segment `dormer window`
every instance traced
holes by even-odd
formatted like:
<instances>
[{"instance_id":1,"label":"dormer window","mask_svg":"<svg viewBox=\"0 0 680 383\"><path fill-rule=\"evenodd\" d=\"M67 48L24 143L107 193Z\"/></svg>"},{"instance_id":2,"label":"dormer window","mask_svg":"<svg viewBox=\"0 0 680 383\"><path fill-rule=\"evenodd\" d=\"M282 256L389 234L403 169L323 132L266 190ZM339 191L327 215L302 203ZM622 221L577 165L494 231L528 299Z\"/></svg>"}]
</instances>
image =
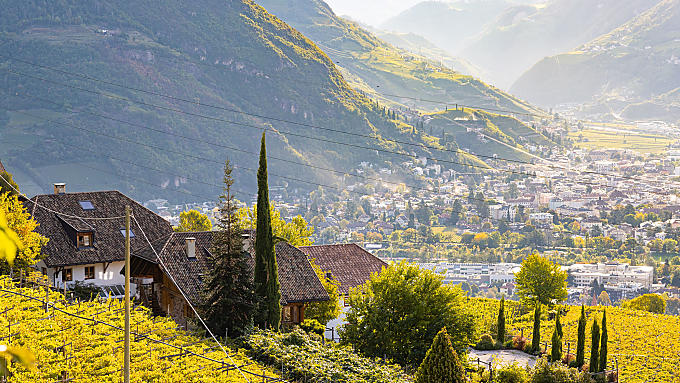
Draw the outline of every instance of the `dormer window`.
<instances>
[{"instance_id":1,"label":"dormer window","mask_svg":"<svg viewBox=\"0 0 680 383\"><path fill-rule=\"evenodd\" d=\"M83 210L93 210L95 209L93 204L91 201L87 200L85 201L79 201L79 203L80 205Z\"/></svg>"},{"instance_id":2,"label":"dormer window","mask_svg":"<svg viewBox=\"0 0 680 383\"><path fill-rule=\"evenodd\" d=\"M83 233L77 233L77 246L80 248L87 247L91 247L93 244L93 233L89 232L85 232Z\"/></svg>"}]
</instances>

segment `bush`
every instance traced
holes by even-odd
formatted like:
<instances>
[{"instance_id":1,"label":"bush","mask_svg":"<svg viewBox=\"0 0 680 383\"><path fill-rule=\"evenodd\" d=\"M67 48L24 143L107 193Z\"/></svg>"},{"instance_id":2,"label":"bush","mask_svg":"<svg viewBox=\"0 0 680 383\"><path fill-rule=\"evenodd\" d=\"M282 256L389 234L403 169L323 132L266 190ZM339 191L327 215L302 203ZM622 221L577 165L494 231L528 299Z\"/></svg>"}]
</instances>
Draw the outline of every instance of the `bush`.
<instances>
[{"instance_id":1,"label":"bush","mask_svg":"<svg viewBox=\"0 0 680 383\"><path fill-rule=\"evenodd\" d=\"M525 351L526 348L527 350L527 345L531 346L530 345L527 338L520 336L515 336L512 341L512 348L513 348L520 351Z\"/></svg>"},{"instance_id":2,"label":"bush","mask_svg":"<svg viewBox=\"0 0 680 383\"><path fill-rule=\"evenodd\" d=\"M314 333L323 336L325 331L325 326L315 319L305 319L300 325L300 326L305 332L310 333Z\"/></svg>"},{"instance_id":3,"label":"bush","mask_svg":"<svg viewBox=\"0 0 680 383\"><path fill-rule=\"evenodd\" d=\"M593 383L588 373L581 372L574 368L570 368L559 364L551 364L546 361L548 360L541 358L530 373L531 377L530 382L533 383Z\"/></svg>"},{"instance_id":4,"label":"bush","mask_svg":"<svg viewBox=\"0 0 680 383\"><path fill-rule=\"evenodd\" d=\"M475 346L475 349L480 350L493 350L498 349L497 345L490 334L483 334L480 339Z\"/></svg>"},{"instance_id":5,"label":"bush","mask_svg":"<svg viewBox=\"0 0 680 383\"><path fill-rule=\"evenodd\" d=\"M98 297L102 290L97 286L92 283L85 283L77 280L72 288L73 297L81 301L90 301Z\"/></svg>"},{"instance_id":6,"label":"bush","mask_svg":"<svg viewBox=\"0 0 680 383\"><path fill-rule=\"evenodd\" d=\"M526 369L519 366L513 363L513 364L505 366L499 368L494 371L494 382L499 383L529 383L529 377Z\"/></svg>"},{"instance_id":7,"label":"bush","mask_svg":"<svg viewBox=\"0 0 680 383\"><path fill-rule=\"evenodd\" d=\"M509 339L511 340L507 340L503 345L503 348L508 349L513 349L514 347L514 343L513 339Z\"/></svg>"},{"instance_id":8,"label":"bush","mask_svg":"<svg viewBox=\"0 0 680 383\"><path fill-rule=\"evenodd\" d=\"M391 383L405 383L413 381L403 371L400 367L388 364L380 360L367 358L360 356L350 347L338 345L333 342L322 343L320 339L316 340L316 334L308 335L299 327L294 329L289 333L279 333L271 331L258 331L243 338L244 345L253 358L274 366L284 366L284 378L289 381L324 382Z\"/></svg>"}]
</instances>

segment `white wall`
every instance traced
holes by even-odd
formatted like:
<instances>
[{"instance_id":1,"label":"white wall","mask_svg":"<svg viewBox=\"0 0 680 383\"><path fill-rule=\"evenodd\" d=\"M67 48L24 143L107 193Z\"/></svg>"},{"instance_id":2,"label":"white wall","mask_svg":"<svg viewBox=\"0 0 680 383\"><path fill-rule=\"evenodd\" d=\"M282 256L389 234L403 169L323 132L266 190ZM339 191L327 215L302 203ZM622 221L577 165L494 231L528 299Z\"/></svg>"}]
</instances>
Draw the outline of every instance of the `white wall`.
<instances>
[{"instance_id":1,"label":"white wall","mask_svg":"<svg viewBox=\"0 0 680 383\"><path fill-rule=\"evenodd\" d=\"M105 270L105 265L101 263L97 264L81 265L67 267L72 269L72 281L67 282L67 286L79 281L85 283L91 283L98 286L117 285L124 285L125 281L124 275L120 274L120 273L124 266L124 261L110 262ZM55 268L47 268L47 275L51 283L56 287L63 287L62 280L63 274L60 272L55 278L54 276ZM95 279L85 279L85 267L89 266L94 266L95 270ZM45 265L43 260L35 266L40 272Z\"/></svg>"}]
</instances>

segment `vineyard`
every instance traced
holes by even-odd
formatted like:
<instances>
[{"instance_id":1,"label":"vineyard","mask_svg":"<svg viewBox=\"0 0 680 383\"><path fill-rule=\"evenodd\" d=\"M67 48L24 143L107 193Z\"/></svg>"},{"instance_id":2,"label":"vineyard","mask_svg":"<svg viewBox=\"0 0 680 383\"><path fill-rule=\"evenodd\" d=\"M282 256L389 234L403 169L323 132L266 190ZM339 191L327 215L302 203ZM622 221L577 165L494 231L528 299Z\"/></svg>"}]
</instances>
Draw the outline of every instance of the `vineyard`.
<instances>
[{"instance_id":1,"label":"vineyard","mask_svg":"<svg viewBox=\"0 0 680 383\"><path fill-rule=\"evenodd\" d=\"M20 287L5 277L0 277L0 343L31 350L37 362L33 370L14 363L8 367L12 374L7 382L122 382L123 345L124 307L121 301L113 299L97 302L67 302L60 293L32 284L28 287ZM251 360L240 350L225 348L230 354L230 359L217 344L197 334L193 334L178 328L176 323L166 318L152 317L145 307L136 307L131 312L131 382L272 382L281 380L274 371Z\"/></svg>"},{"instance_id":2,"label":"vineyard","mask_svg":"<svg viewBox=\"0 0 680 383\"><path fill-rule=\"evenodd\" d=\"M603 310L606 308L609 338L608 345L610 369L618 363L621 383L652 382L680 382L680 317L656 314L640 311L609 307L598 306L585 308L588 316L586 358L589 358L590 330L594 318L601 320ZM507 327L512 335L523 333L526 338L531 336L533 321L531 312L522 316L520 310L513 309L518 306L516 302L506 302ZM562 319L564 334L564 352L575 353L578 321L580 314L580 306L567 306L567 313ZM499 303L488 299L472 299L474 308L479 313L481 329L490 333L494 325ZM541 341L549 344L554 328L554 321L544 317L541 323ZM517 314L512 316L513 311Z\"/></svg>"}]
</instances>

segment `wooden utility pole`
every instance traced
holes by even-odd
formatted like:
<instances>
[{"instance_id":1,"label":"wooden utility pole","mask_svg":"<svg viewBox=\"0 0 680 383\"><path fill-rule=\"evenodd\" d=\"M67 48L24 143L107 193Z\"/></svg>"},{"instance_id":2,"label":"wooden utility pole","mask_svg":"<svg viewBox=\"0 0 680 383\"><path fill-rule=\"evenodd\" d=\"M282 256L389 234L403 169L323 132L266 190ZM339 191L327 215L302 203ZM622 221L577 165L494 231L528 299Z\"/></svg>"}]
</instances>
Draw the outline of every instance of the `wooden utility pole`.
<instances>
[{"instance_id":1,"label":"wooden utility pole","mask_svg":"<svg viewBox=\"0 0 680 383\"><path fill-rule=\"evenodd\" d=\"M125 335L124 342L125 340L124 349L124 383L130 383L130 213L130 206L126 206L125 223Z\"/></svg>"}]
</instances>

